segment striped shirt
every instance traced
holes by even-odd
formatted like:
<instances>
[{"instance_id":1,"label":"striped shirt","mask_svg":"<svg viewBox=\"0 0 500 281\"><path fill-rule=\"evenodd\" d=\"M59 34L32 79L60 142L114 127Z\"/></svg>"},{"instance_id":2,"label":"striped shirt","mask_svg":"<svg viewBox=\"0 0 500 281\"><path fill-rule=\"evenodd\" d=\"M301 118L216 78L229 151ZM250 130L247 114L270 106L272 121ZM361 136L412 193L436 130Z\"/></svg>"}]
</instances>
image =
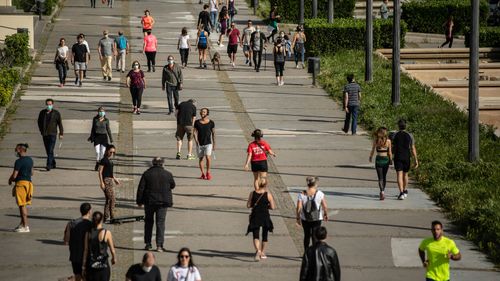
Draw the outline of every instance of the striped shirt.
<instances>
[{"instance_id":1,"label":"striped shirt","mask_svg":"<svg viewBox=\"0 0 500 281\"><path fill-rule=\"evenodd\" d=\"M344 86L343 92L348 94L348 102L347 106L358 106L360 105L359 98L359 93L361 92L361 88L360 85L355 82L353 82Z\"/></svg>"}]
</instances>

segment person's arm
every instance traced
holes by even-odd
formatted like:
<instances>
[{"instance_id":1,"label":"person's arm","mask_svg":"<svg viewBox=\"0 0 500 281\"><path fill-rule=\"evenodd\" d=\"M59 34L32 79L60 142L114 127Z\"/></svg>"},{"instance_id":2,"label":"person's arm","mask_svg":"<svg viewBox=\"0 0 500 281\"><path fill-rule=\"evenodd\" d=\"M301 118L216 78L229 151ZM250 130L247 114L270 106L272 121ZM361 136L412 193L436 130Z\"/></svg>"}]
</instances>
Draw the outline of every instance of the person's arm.
<instances>
[{"instance_id":1,"label":"person's arm","mask_svg":"<svg viewBox=\"0 0 500 281\"><path fill-rule=\"evenodd\" d=\"M274 157L278 156L274 153L269 145L269 144L266 143L264 148L267 149L268 153Z\"/></svg>"},{"instance_id":2,"label":"person's arm","mask_svg":"<svg viewBox=\"0 0 500 281\"><path fill-rule=\"evenodd\" d=\"M70 55L70 61L73 66L74 63L74 54L75 56L73 49L73 47L72 47Z\"/></svg>"},{"instance_id":3,"label":"person's arm","mask_svg":"<svg viewBox=\"0 0 500 281\"><path fill-rule=\"evenodd\" d=\"M372 147L369 158L369 162L372 162L372 160L376 146L376 140L373 140L372 145Z\"/></svg>"},{"instance_id":4,"label":"person's arm","mask_svg":"<svg viewBox=\"0 0 500 281\"><path fill-rule=\"evenodd\" d=\"M249 165L251 160L252 154L252 152L248 152L247 155L247 157L245 163L244 168L247 172L249 169Z\"/></svg>"},{"instance_id":5,"label":"person's arm","mask_svg":"<svg viewBox=\"0 0 500 281\"><path fill-rule=\"evenodd\" d=\"M113 45L113 52L116 57L117 55L117 48L118 50L116 40L114 40Z\"/></svg>"},{"instance_id":6,"label":"person's arm","mask_svg":"<svg viewBox=\"0 0 500 281\"><path fill-rule=\"evenodd\" d=\"M427 268L428 264L428 260L426 260L426 255L424 250L421 250L419 247L418 251L420 259L424 268Z\"/></svg>"},{"instance_id":7,"label":"person's arm","mask_svg":"<svg viewBox=\"0 0 500 281\"><path fill-rule=\"evenodd\" d=\"M269 203L269 209L274 210L276 209L276 207L274 199L271 193L268 192L267 195Z\"/></svg>"},{"instance_id":8,"label":"person's arm","mask_svg":"<svg viewBox=\"0 0 500 281\"><path fill-rule=\"evenodd\" d=\"M57 126L59 129L59 139L62 139L64 134L64 131L62 122L62 118L59 112L58 111Z\"/></svg>"},{"instance_id":9,"label":"person's arm","mask_svg":"<svg viewBox=\"0 0 500 281\"><path fill-rule=\"evenodd\" d=\"M299 225L301 225L301 217L300 215L302 211L303 204L302 203L301 196L300 194L297 202L296 213L296 223Z\"/></svg>"},{"instance_id":10,"label":"person's arm","mask_svg":"<svg viewBox=\"0 0 500 281\"><path fill-rule=\"evenodd\" d=\"M178 78L181 88L180 86L181 91L183 87L183 74L182 70L178 65L177 68Z\"/></svg>"},{"instance_id":11,"label":"person's arm","mask_svg":"<svg viewBox=\"0 0 500 281\"><path fill-rule=\"evenodd\" d=\"M89 142L93 142L95 135L95 122L93 118L92 123L91 130L89 138L87 139Z\"/></svg>"},{"instance_id":12,"label":"person's arm","mask_svg":"<svg viewBox=\"0 0 500 281\"><path fill-rule=\"evenodd\" d=\"M86 62L89 63L90 59L90 53L88 52L86 52Z\"/></svg>"},{"instance_id":13,"label":"person's arm","mask_svg":"<svg viewBox=\"0 0 500 281\"><path fill-rule=\"evenodd\" d=\"M303 37L302 36L303 40L304 44L307 40L306 39L306 34L304 33L302 33Z\"/></svg>"},{"instance_id":14,"label":"person's arm","mask_svg":"<svg viewBox=\"0 0 500 281\"><path fill-rule=\"evenodd\" d=\"M142 207L144 204L144 191L146 186L146 182L144 174L141 177L138 187L136 195L136 204L140 207Z\"/></svg>"},{"instance_id":15,"label":"person's arm","mask_svg":"<svg viewBox=\"0 0 500 281\"><path fill-rule=\"evenodd\" d=\"M69 245L70 237L70 230L71 222L67 223L64 233L64 235L63 239L64 245Z\"/></svg>"},{"instance_id":16,"label":"person's arm","mask_svg":"<svg viewBox=\"0 0 500 281\"><path fill-rule=\"evenodd\" d=\"M173 176L171 175L170 174L169 185L171 190L175 188L176 186L176 184Z\"/></svg>"},{"instance_id":17,"label":"person's arm","mask_svg":"<svg viewBox=\"0 0 500 281\"><path fill-rule=\"evenodd\" d=\"M86 265L89 253L88 248L89 247L88 242L89 236L89 232L86 232L84 238L84 249L83 253L82 268L82 272L85 277L86 269Z\"/></svg>"},{"instance_id":18,"label":"person's arm","mask_svg":"<svg viewBox=\"0 0 500 281\"><path fill-rule=\"evenodd\" d=\"M325 222L328 221L329 217L328 219L328 211L327 204L325 199L324 197L321 201L321 205L323 209L323 219Z\"/></svg>"},{"instance_id":19,"label":"person's arm","mask_svg":"<svg viewBox=\"0 0 500 281\"><path fill-rule=\"evenodd\" d=\"M130 45L128 40L127 39L126 46L126 54L128 54L130 50Z\"/></svg>"},{"instance_id":20,"label":"person's arm","mask_svg":"<svg viewBox=\"0 0 500 281\"><path fill-rule=\"evenodd\" d=\"M8 185L11 185L15 180L18 174L18 170L14 169L10 177L9 176Z\"/></svg>"},{"instance_id":21,"label":"person's arm","mask_svg":"<svg viewBox=\"0 0 500 281\"><path fill-rule=\"evenodd\" d=\"M117 259L116 257L116 253L113 240L112 234L110 231L106 231L107 241L112 256L111 263L112 261L112 265L116 264ZM105 238L106 240L106 237Z\"/></svg>"},{"instance_id":22,"label":"person's arm","mask_svg":"<svg viewBox=\"0 0 500 281\"><path fill-rule=\"evenodd\" d=\"M127 88L130 88L131 84L130 86L131 79L130 76L127 75L126 80L126 84Z\"/></svg>"},{"instance_id":23,"label":"person's arm","mask_svg":"<svg viewBox=\"0 0 500 281\"><path fill-rule=\"evenodd\" d=\"M97 49L100 60L101 59L103 58L101 51L101 42L99 42L98 45Z\"/></svg>"},{"instance_id":24,"label":"person's arm","mask_svg":"<svg viewBox=\"0 0 500 281\"><path fill-rule=\"evenodd\" d=\"M215 129L216 128L212 128L211 130L212 134L212 150L215 151L216 145Z\"/></svg>"},{"instance_id":25,"label":"person's arm","mask_svg":"<svg viewBox=\"0 0 500 281\"><path fill-rule=\"evenodd\" d=\"M100 187L103 191L105 190L105 186L104 179L102 174L103 172L104 167L100 162L98 169L98 174L100 183Z\"/></svg>"},{"instance_id":26,"label":"person's arm","mask_svg":"<svg viewBox=\"0 0 500 281\"><path fill-rule=\"evenodd\" d=\"M449 260L450 259L455 261L459 261L461 258L461 254L460 252L456 254L448 253Z\"/></svg>"},{"instance_id":27,"label":"person's arm","mask_svg":"<svg viewBox=\"0 0 500 281\"><path fill-rule=\"evenodd\" d=\"M180 36L177 43L177 50L181 49L180 48L181 36Z\"/></svg>"},{"instance_id":28,"label":"person's arm","mask_svg":"<svg viewBox=\"0 0 500 281\"><path fill-rule=\"evenodd\" d=\"M198 134L198 130L196 126L196 124L193 128L193 137L196 145L199 146Z\"/></svg>"},{"instance_id":29,"label":"person's arm","mask_svg":"<svg viewBox=\"0 0 500 281\"><path fill-rule=\"evenodd\" d=\"M144 38L143 43L143 54L145 54L146 44L146 38Z\"/></svg>"},{"instance_id":30,"label":"person's arm","mask_svg":"<svg viewBox=\"0 0 500 281\"><path fill-rule=\"evenodd\" d=\"M143 74L141 78L142 79L144 87L145 90L147 87L146 79L145 78Z\"/></svg>"},{"instance_id":31,"label":"person's arm","mask_svg":"<svg viewBox=\"0 0 500 281\"><path fill-rule=\"evenodd\" d=\"M361 103L362 95L361 96L361 91L359 91L358 94L358 99L359 103Z\"/></svg>"},{"instance_id":32,"label":"person's arm","mask_svg":"<svg viewBox=\"0 0 500 281\"><path fill-rule=\"evenodd\" d=\"M293 50L295 46L297 37L297 32L292 39L291 49Z\"/></svg>"},{"instance_id":33,"label":"person's arm","mask_svg":"<svg viewBox=\"0 0 500 281\"><path fill-rule=\"evenodd\" d=\"M109 118L106 122L106 130L109 137L111 143L115 142L113 140L112 133L110 127L110 123Z\"/></svg>"},{"instance_id":34,"label":"person's arm","mask_svg":"<svg viewBox=\"0 0 500 281\"><path fill-rule=\"evenodd\" d=\"M166 90L165 89L165 85L167 77L167 73L166 73L165 69L163 69L162 74L162 83L161 81L162 91Z\"/></svg>"},{"instance_id":35,"label":"person's arm","mask_svg":"<svg viewBox=\"0 0 500 281\"><path fill-rule=\"evenodd\" d=\"M252 198L253 192L250 192L247 202L247 208L251 208L253 207L252 204Z\"/></svg>"},{"instance_id":36,"label":"person's arm","mask_svg":"<svg viewBox=\"0 0 500 281\"><path fill-rule=\"evenodd\" d=\"M38 123L38 127L41 134L43 134L44 124L44 117L45 111L43 110L41 111L40 111L37 122Z\"/></svg>"},{"instance_id":37,"label":"person's arm","mask_svg":"<svg viewBox=\"0 0 500 281\"><path fill-rule=\"evenodd\" d=\"M411 147L412 149L412 154L415 160L415 167L413 168L418 168L419 164L418 158L417 155L416 148L414 143L413 142Z\"/></svg>"},{"instance_id":38,"label":"person's arm","mask_svg":"<svg viewBox=\"0 0 500 281\"><path fill-rule=\"evenodd\" d=\"M59 54L58 50L56 50L54 59L54 63L55 65L58 59L59 55Z\"/></svg>"},{"instance_id":39,"label":"person's arm","mask_svg":"<svg viewBox=\"0 0 500 281\"><path fill-rule=\"evenodd\" d=\"M392 144L391 140L388 139L387 141L388 149L389 165L392 165Z\"/></svg>"},{"instance_id":40,"label":"person's arm","mask_svg":"<svg viewBox=\"0 0 500 281\"><path fill-rule=\"evenodd\" d=\"M344 111L348 113L349 111L347 106L348 104L348 93L344 91Z\"/></svg>"}]
</instances>

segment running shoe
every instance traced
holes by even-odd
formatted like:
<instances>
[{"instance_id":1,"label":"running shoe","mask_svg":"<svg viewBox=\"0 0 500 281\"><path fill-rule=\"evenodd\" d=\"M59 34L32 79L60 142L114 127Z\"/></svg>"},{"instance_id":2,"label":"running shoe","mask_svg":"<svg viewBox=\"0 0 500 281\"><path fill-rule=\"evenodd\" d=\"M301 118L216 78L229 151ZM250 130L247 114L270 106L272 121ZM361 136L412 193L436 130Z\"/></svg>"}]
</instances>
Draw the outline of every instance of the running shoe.
<instances>
[{"instance_id":1,"label":"running shoe","mask_svg":"<svg viewBox=\"0 0 500 281\"><path fill-rule=\"evenodd\" d=\"M211 174L208 172L207 172L206 176L206 180L211 180L212 178Z\"/></svg>"},{"instance_id":2,"label":"running shoe","mask_svg":"<svg viewBox=\"0 0 500 281\"><path fill-rule=\"evenodd\" d=\"M188 154L186 158L188 160L194 160L197 158L192 154Z\"/></svg>"},{"instance_id":3,"label":"running shoe","mask_svg":"<svg viewBox=\"0 0 500 281\"><path fill-rule=\"evenodd\" d=\"M398 197L398 200L404 200L405 198L404 194L405 193L401 192Z\"/></svg>"},{"instance_id":4,"label":"running shoe","mask_svg":"<svg viewBox=\"0 0 500 281\"><path fill-rule=\"evenodd\" d=\"M153 249L151 244L146 244L145 248L144 249L144 250L149 251L151 251Z\"/></svg>"},{"instance_id":5,"label":"running shoe","mask_svg":"<svg viewBox=\"0 0 500 281\"><path fill-rule=\"evenodd\" d=\"M160 252L165 252L168 251L164 248L162 247L164 246L158 246L156 250L156 251L162 253Z\"/></svg>"},{"instance_id":6,"label":"running shoe","mask_svg":"<svg viewBox=\"0 0 500 281\"><path fill-rule=\"evenodd\" d=\"M408 190L406 189L404 189L403 193L405 198L409 197L408 196Z\"/></svg>"},{"instance_id":7,"label":"running shoe","mask_svg":"<svg viewBox=\"0 0 500 281\"><path fill-rule=\"evenodd\" d=\"M17 228L13 231L20 233L29 233L30 231L29 226L24 227L22 226L19 228Z\"/></svg>"},{"instance_id":8,"label":"running shoe","mask_svg":"<svg viewBox=\"0 0 500 281\"><path fill-rule=\"evenodd\" d=\"M179 160L181 159L181 154L179 151L176 155L176 159Z\"/></svg>"}]
</instances>

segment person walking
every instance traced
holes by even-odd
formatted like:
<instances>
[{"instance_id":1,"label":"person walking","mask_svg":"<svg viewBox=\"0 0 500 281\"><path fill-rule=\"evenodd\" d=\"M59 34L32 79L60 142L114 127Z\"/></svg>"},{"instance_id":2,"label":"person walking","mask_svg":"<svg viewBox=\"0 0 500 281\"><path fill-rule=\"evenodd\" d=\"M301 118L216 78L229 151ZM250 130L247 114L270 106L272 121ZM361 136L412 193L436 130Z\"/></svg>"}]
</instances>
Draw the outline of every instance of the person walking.
<instances>
[{"instance_id":1,"label":"person walking","mask_svg":"<svg viewBox=\"0 0 500 281\"><path fill-rule=\"evenodd\" d=\"M155 22L154 18L152 17L149 10L145 10L144 12L144 16L141 17L142 31L143 29L144 37L148 36L147 35L147 32L151 32Z\"/></svg>"},{"instance_id":2,"label":"person walking","mask_svg":"<svg viewBox=\"0 0 500 281\"><path fill-rule=\"evenodd\" d=\"M90 0L91 4L91 8L96 8L96 0Z\"/></svg>"},{"instance_id":3,"label":"person walking","mask_svg":"<svg viewBox=\"0 0 500 281\"><path fill-rule=\"evenodd\" d=\"M137 205L142 208L144 206L145 217L144 234L145 250L152 250L152 240L153 224L156 219L156 243L158 252L165 252L164 244L165 222L166 222L167 208L173 206L172 189L174 189L176 184L172 174L163 168L164 160L160 157L155 157L152 161L152 167L145 171L142 176L137 190L136 201Z\"/></svg>"},{"instance_id":4,"label":"person walking","mask_svg":"<svg viewBox=\"0 0 500 281\"><path fill-rule=\"evenodd\" d=\"M177 146L177 150L176 159L181 159L181 151L183 139L185 135L187 135L188 145L188 153L186 159L189 160L193 160L197 158L192 154L193 140L194 137L193 132L194 128L194 124L196 117L196 102L194 99L190 99L181 103L180 103L176 110L177 126L176 132Z\"/></svg>"},{"instance_id":5,"label":"person walking","mask_svg":"<svg viewBox=\"0 0 500 281\"><path fill-rule=\"evenodd\" d=\"M214 30L214 29L216 26L217 22L217 18L219 6L219 0L210 0L210 18L212 29L213 32Z\"/></svg>"},{"instance_id":6,"label":"person walking","mask_svg":"<svg viewBox=\"0 0 500 281\"><path fill-rule=\"evenodd\" d=\"M250 42L252 33L255 32L255 28L252 25L252 21L248 19L247 26L247 27L243 29L243 32L241 36L240 43L243 49L243 50L245 57L245 64L249 64L249 66L252 66L252 50L250 46Z\"/></svg>"},{"instance_id":7,"label":"person walking","mask_svg":"<svg viewBox=\"0 0 500 281\"><path fill-rule=\"evenodd\" d=\"M158 45L156 36L152 34L150 29L149 31L147 31L143 41L143 53L146 55L148 68L147 72L151 72L151 68L154 73L155 71L155 61L157 50L157 45Z\"/></svg>"},{"instance_id":8,"label":"person walking","mask_svg":"<svg viewBox=\"0 0 500 281\"><path fill-rule=\"evenodd\" d=\"M305 58L305 48L306 36L303 30L302 26L298 25L300 26L297 26L296 31L292 40L292 44L291 48L293 49L294 53L294 58L297 70L299 67L298 63L300 59L302 68L306 67L305 66L304 62Z\"/></svg>"},{"instance_id":9,"label":"person walking","mask_svg":"<svg viewBox=\"0 0 500 281\"><path fill-rule=\"evenodd\" d=\"M126 274L126 281L162 281L161 274L159 267L155 265L156 261L154 254L150 252L146 252L143 256L142 262L137 264L132 265L128 270Z\"/></svg>"},{"instance_id":10,"label":"person walking","mask_svg":"<svg viewBox=\"0 0 500 281\"><path fill-rule=\"evenodd\" d=\"M223 6L219 14L219 19L218 19L220 27L220 32L219 39L217 43L220 46L218 47L223 47L223 38L225 34L226 36L228 25L228 21L229 17L227 7L225 6Z\"/></svg>"},{"instance_id":11,"label":"person walking","mask_svg":"<svg viewBox=\"0 0 500 281\"><path fill-rule=\"evenodd\" d=\"M259 73L260 69L262 58L262 53L266 48L265 44L267 40L265 34L260 30L260 26L257 26L255 31L251 35L250 44L250 48L252 51L253 55L254 69Z\"/></svg>"},{"instance_id":12,"label":"person walking","mask_svg":"<svg viewBox=\"0 0 500 281\"><path fill-rule=\"evenodd\" d=\"M312 176L306 177L306 183L308 188L299 194L296 209L296 218L297 224L302 226L304 233L303 245L305 250L309 247L312 238L312 245L316 244L317 240L313 234L316 229L321 226L322 221L328 221L328 211L324 193L318 189L318 185L319 181L318 177Z\"/></svg>"},{"instance_id":13,"label":"person walking","mask_svg":"<svg viewBox=\"0 0 500 281\"><path fill-rule=\"evenodd\" d=\"M197 39L196 45L198 50L199 56L199 68L207 68L206 59L207 52L207 48L209 48L208 41L208 34L204 29L202 25L201 24L198 28Z\"/></svg>"},{"instance_id":14,"label":"person walking","mask_svg":"<svg viewBox=\"0 0 500 281\"><path fill-rule=\"evenodd\" d=\"M453 40L453 29L454 25L453 16L451 15L449 15L447 20L442 26L445 30L445 37L446 41L441 45L440 44L440 48L443 48L446 44L450 44L447 46L450 48L452 48Z\"/></svg>"},{"instance_id":15,"label":"person walking","mask_svg":"<svg viewBox=\"0 0 500 281\"><path fill-rule=\"evenodd\" d=\"M282 16L278 15L277 8L277 6L273 6L270 12L269 20L270 24L269 26L271 34L267 38L267 40L271 42L270 38L271 39L274 44L274 37L278 32L279 31L278 22Z\"/></svg>"},{"instance_id":16,"label":"person walking","mask_svg":"<svg viewBox=\"0 0 500 281\"><path fill-rule=\"evenodd\" d=\"M388 19L389 17L389 11L388 4L388 0L383 0L383 1L380 7L380 14L382 19Z\"/></svg>"},{"instance_id":17,"label":"person walking","mask_svg":"<svg viewBox=\"0 0 500 281\"><path fill-rule=\"evenodd\" d=\"M83 281L83 274L82 270L83 264L83 258L85 241L85 237L86 233L90 231L92 227L91 216L92 218L91 204L87 203L82 203L80 206L80 211L81 217L70 221L67 225L65 229L64 242L65 245L69 245L69 249L70 255L69 259L71 262L75 281Z\"/></svg>"},{"instance_id":18,"label":"person walking","mask_svg":"<svg viewBox=\"0 0 500 281\"><path fill-rule=\"evenodd\" d=\"M268 242L268 233L273 231L274 227L270 216L269 209L274 210L276 207L272 194L267 191L267 179L262 179L259 183L258 189L250 192L247 202L247 208L252 208L246 235L252 231L253 237L253 244L256 251L255 257L255 261L259 261L262 259L268 259L265 253L265 249ZM260 242L259 233L262 227L262 242Z\"/></svg>"},{"instance_id":19,"label":"person walking","mask_svg":"<svg viewBox=\"0 0 500 281\"><path fill-rule=\"evenodd\" d=\"M104 193L105 197L104 214L104 221L113 220L115 212L115 204L116 202L114 189L116 185L120 185L120 183L114 175L114 164L112 159L116 153L116 149L114 145L108 145L105 152L104 156L99 163L99 167L98 167L100 187Z\"/></svg>"},{"instance_id":20,"label":"person walking","mask_svg":"<svg viewBox=\"0 0 500 281\"><path fill-rule=\"evenodd\" d=\"M75 84L82 88L82 80L86 77L85 72L87 68L87 64L90 59L90 57L88 49L88 45L84 45L84 38L82 33L77 36L77 42L72 47L71 65L74 65L75 79Z\"/></svg>"},{"instance_id":21,"label":"person walking","mask_svg":"<svg viewBox=\"0 0 500 281\"><path fill-rule=\"evenodd\" d=\"M27 155L28 143L21 143L16 145L15 150L16 155L19 159L15 160L13 171L8 181L9 186L14 182L14 186L12 190L12 195L15 199L19 209L21 219L20 223L13 231L22 233L31 232L28 223L28 212L27 205L31 205L33 190L32 178L34 164L32 158Z\"/></svg>"},{"instance_id":22,"label":"person walking","mask_svg":"<svg viewBox=\"0 0 500 281\"><path fill-rule=\"evenodd\" d=\"M253 173L254 179L254 186L255 190L259 190L259 181L268 179L267 178L268 167L267 162L267 154L269 154L276 158L276 154L272 151L270 146L267 142L263 140L263 132L259 129L255 129L251 135L255 139L248 145L247 152L247 156L245 164L244 169L248 171L249 169L249 164L251 164L251 169Z\"/></svg>"},{"instance_id":23,"label":"person walking","mask_svg":"<svg viewBox=\"0 0 500 281\"><path fill-rule=\"evenodd\" d=\"M57 138L57 135L59 135L59 139L62 140L64 131L63 128L61 113L53 108L54 104L54 99L49 98L45 100L46 108L40 111L37 122L39 130L42 136L47 157L46 166L46 170L49 171L56 168L56 162L54 154L54 150Z\"/></svg>"},{"instance_id":24,"label":"person walking","mask_svg":"<svg viewBox=\"0 0 500 281\"><path fill-rule=\"evenodd\" d=\"M109 281L111 277L111 269L110 269L108 249L111 254L111 264L115 265L117 261L116 253L114 245L112 233L103 227L104 219L103 214L98 211L93 213L92 218L92 226L89 232L86 233L85 239L82 271L84 272L84 279L90 281Z\"/></svg>"},{"instance_id":25,"label":"person walking","mask_svg":"<svg viewBox=\"0 0 500 281\"><path fill-rule=\"evenodd\" d=\"M420 244L418 250L420 259L424 268L426 269L426 281L446 281L450 280L450 271L449 266L450 260L457 261L461 260L461 254L454 241L448 238L443 235L443 226L441 222L436 220L431 223L431 228L432 236L423 240Z\"/></svg>"},{"instance_id":26,"label":"person walking","mask_svg":"<svg viewBox=\"0 0 500 281\"><path fill-rule=\"evenodd\" d=\"M283 75L285 64L285 60L286 56L285 52L285 48L282 44L282 39L278 38L273 49L274 61L275 70L276 74L276 82L278 86L283 86L284 84L284 79Z\"/></svg>"},{"instance_id":27,"label":"person walking","mask_svg":"<svg viewBox=\"0 0 500 281\"><path fill-rule=\"evenodd\" d=\"M178 253L177 258L177 263L171 267L168 274L167 281L201 281L201 275L193 260L191 252L189 248L181 248Z\"/></svg>"},{"instance_id":28,"label":"person walking","mask_svg":"<svg viewBox=\"0 0 500 281\"><path fill-rule=\"evenodd\" d=\"M130 48L130 45L128 40L123 33L123 31L119 31L118 33L118 37L115 38L114 44L114 48L117 52L116 61L116 67L117 71L121 71L121 73L125 73L126 61L126 56L129 52Z\"/></svg>"},{"instance_id":29,"label":"person walking","mask_svg":"<svg viewBox=\"0 0 500 281\"><path fill-rule=\"evenodd\" d=\"M402 118L398 123L399 130L393 137L392 145L394 157L394 167L396 171L398 187L400 192L398 196L398 200L404 200L408 195L408 173L410 169L411 163L411 157L413 156L415 163L414 169L418 168L419 164L416 150L414 138L412 134L406 131L406 121Z\"/></svg>"},{"instance_id":30,"label":"person walking","mask_svg":"<svg viewBox=\"0 0 500 281\"><path fill-rule=\"evenodd\" d=\"M212 180L212 177L210 170L212 161L211 158L212 153L215 149L215 122L209 119L209 108L202 108L200 111L200 119L196 120L194 124L194 139L196 143L197 147L198 156L201 173L200 179ZM206 157L206 173L204 167L204 160Z\"/></svg>"},{"instance_id":31,"label":"person walking","mask_svg":"<svg viewBox=\"0 0 500 281\"><path fill-rule=\"evenodd\" d=\"M126 84L131 94L133 106L133 111L131 112L138 115L141 113L140 109L142 100L142 96L143 92L146 87L146 81L144 73L140 68L140 64L136 59L132 64L132 68L127 75Z\"/></svg>"},{"instance_id":32,"label":"person walking","mask_svg":"<svg viewBox=\"0 0 500 281\"><path fill-rule=\"evenodd\" d=\"M58 71L59 81L59 87L63 87L66 83L67 71L69 67L68 64L68 57L69 49L65 44L65 40L64 38L60 38L59 44L55 54L54 63Z\"/></svg>"},{"instance_id":33,"label":"person walking","mask_svg":"<svg viewBox=\"0 0 500 281\"><path fill-rule=\"evenodd\" d=\"M317 242L306 250L303 256L300 275L300 281L320 280L327 281L341 281L341 271L338 256L335 249L330 246L326 243L327 233L327 229L322 226L316 229L314 233Z\"/></svg>"},{"instance_id":34,"label":"person walking","mask_svg":"<svg viewBox=\"0 0 500 281\"><path fill-rule=\"evenodd\" d=\"M209 6L210 8L209 4L204 4L203 9L199 14L198 21L198 26L203 25L203 30L205 30L210 36L210 33L213 28L213 27L212 23L210 19Z\"/></svg>"},{"instance_id":35,"label":"person walking","mask_svg":"<svg viewBox=\"0 0 500 281\"><path fill-rule=\"evenodd\" d=\"M237 10L235 6L235 0L227 0L226 5L228 8L229 20L229 24L232 24L234 21L234 16L237 14Z\"/></svg>"},{"instance_id":36,"label":"person walking","mask_svg":"<svg viewBox=\"0 0 500 281\"><path fill-rule=\"evenodd\" d=\"M390 140L387 135L387 128L383 127L379 127L375 133L369 158L369 162L372 162L373 156L376 149L377 154L375 160L375 168L377 173L379 189L380 189L379 199L384 201L385 197L386 178L389 166L392 164L392 144Z\"/></svg>"},{"instance_id":37,"label":"person walking","mask_svg":"<svg viewBox=\"0 0 500 281\"><path fill-rule=\"evenodd\" d=\"M115 45L115 41L111 38L110 38L107 30L103 30L103 38L101 38L98 45L98 49L99 57L101 62L102 74L104 80L111 81L112 77L112 63L113 57L116 53Z\"/></svg>"},{"instance_id":38,"label":"person walking","mask_svg":"<svg viewBox=\"0 0 500 281\"><path fill-rule=\"evenodd\" d=\"M235 23L231 23L231 27L229 31L228 32L228 44L227 51L232 67L235 67L235 64L237 49L239 42L240 36L240 32L236 27Z\"/></svg>"},{"instance_id":39,"label":"person walking","mask_svg":"<svg viewBox=\"0 0 500 281\"><path fill-rule=\"evenodd\" d=\"M169 115L173 113L177 109L179 105L179 91L183 89L183 73L181 68L176 64L172 55L169 55L167 59L167 65L163 66L162 77L162 91L166 91L169 110L167 114Z\"/></svg>"},{"instance_id":40,"label":"person walking","mask_svg":"<svg viewBox=\"0 0 500 281\"><path fill-rule=\"evenodd\" d=\"M346 113L344 124L342 131L346 134L348 133L352 117L352 123L351 127L352 135L356 135L358 114L361 101L361 88L359 84L355 82L353 74L347 74L347 80L348 84L345 85L343 90L344 98L344 110Z\"/></svg>"},{"instance_id":41,"label":"person walking","mask_svg":"<svg viewBox=\"0 0 500 281\"><path fill-rule=\"evenodd\" d=\"M90 48L88 43L85 38L85 35L82 33L78 34L81 36L82 36L83 40L82 42L85 46L87 50L88 55L89 55L87 60L85 64L85 69L83 71L83 78L87 78L86 74L88 67L88 65L90 61ZM78 44L78 41L77 42Z\"/></svg>"},{"instance_id":42,"label":"person walking","mask_svg":"<svg viewBox=\"0 0 500 281\"><path fill-rule=\"evenodd\" d=\"M189 35L186 27L183 27L180 35L178 41L177 48L179 51L181 59L181 67L183 68L187 67L189 54L191 51L190 37Z\"/></svg>"},{"instance_id":43,"label":"person walking","mask_svg":"<svg viewBox=\"0 0 500 281\"><path fill-rule=\"evenodd\" d=\"M96 160L95 171L98 171L99 162L102 160L105 154L105 151L109 143L113 143L112 133L110 127L110 122L106 115L104 108L102 106L98 108L97 115L93 118L91 130L89 138L87 140L93 143L96 153ZM107 141L109 137L109 142Z\"/></svg>"}]
</instances>

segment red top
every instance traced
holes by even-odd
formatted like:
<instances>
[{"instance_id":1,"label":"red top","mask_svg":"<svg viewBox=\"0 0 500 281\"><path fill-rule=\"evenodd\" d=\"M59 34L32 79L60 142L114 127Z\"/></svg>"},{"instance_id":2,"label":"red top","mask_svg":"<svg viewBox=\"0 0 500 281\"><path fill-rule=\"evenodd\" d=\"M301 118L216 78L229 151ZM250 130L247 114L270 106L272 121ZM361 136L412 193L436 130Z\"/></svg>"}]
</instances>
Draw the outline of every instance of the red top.
<instances>
[{"instance_id":1,"label":"red top","mask_svg":"<svg viewBox=\"0 0 500 281\"><path fill-rule=\"evenodd\" d=\"M149 52L153 52L157 51L157 38L152 34L150 35L146 35L144 38L144 45L145 43L144 51Z\"/></svg>"},{"instance_id":2,"label":"red top","mask_svg":"<svg viewBox=\"0 0 500 281\"><path fill-rule=\"evenodd\" d=\"M271 149L269 145L266 141L262 140L261 139L258 143L255 141L252 142L248 145L247 152L252 154L251 159L252 162L267 160L267 157L266 152L270 150Z\"/></svg>"},{"instance_id":3,"label":"red top","mask_svg":"<svg viewBox=\"0 0 500 281\"><path fill-rule=\"evenodd\" d=\"M238 39L240 35L240 34L239 30L235 28L230 33L228 37L229 37L229 45L237 45L238 43Z\"/></svg>"},{"instance_id":4,"label":"red top","mask_svg":"<svg viewBox=\"0 0 500 281\"><path fill-rule=\"evenodd\" d=\"M144 88L144 74L142 70L140 70L136 72L134 70L130 70L128 74L127 73L127 77L130 77L131 81L130 80L130 85L133 87L140 88Z\"/></svg>"}]
</instances>

